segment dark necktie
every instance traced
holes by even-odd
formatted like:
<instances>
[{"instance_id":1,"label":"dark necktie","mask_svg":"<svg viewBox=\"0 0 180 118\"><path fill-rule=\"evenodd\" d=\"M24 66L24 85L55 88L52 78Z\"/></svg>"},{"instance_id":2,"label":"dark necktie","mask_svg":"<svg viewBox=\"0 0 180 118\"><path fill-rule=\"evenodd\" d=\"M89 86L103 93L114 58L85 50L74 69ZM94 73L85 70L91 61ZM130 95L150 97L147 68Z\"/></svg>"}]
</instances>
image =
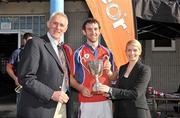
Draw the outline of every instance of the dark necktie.
<instances>
[{"instance_id":1,"label":"dark necktie","mask_svg":"<svg viewBox=\"0 0 180 118\"><path fill-rule=\"evenodd\" d=\"M61 68L63 69L64 75L64 79L63 77L64 81L63 79L64 84L62 86L62 90L66 92L67 89L68 91L69 87L69 81L68 72L68 68L66 60L66 57L64 56L66 56L63 48L61 47L63 46L58 45L58 49L60 64L61 62Z\"/></svg>"}]
</instances>

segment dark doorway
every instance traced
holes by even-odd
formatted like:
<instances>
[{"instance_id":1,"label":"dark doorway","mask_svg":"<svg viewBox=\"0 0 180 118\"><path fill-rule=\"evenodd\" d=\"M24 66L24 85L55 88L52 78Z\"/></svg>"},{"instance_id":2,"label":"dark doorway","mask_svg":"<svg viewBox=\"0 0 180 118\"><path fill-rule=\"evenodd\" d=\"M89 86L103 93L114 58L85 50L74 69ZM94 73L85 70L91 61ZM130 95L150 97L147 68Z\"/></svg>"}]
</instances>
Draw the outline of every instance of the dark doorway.
<instances>
[{"instance_id":1,"label":"dark doorway","mask_svg":"<svg viewBox=\"0 0 180 118\"><path fill-rule=\"evenodd\" d=\"M7 74L6 69L6 63L7 63L9 58L14 50L18 48L18 33L3 33L1 34L0 32L0 97L2 97L7 96L11 94L15 94L14 90L15 86L14 80Z\"/></svg>"}]
</instances>

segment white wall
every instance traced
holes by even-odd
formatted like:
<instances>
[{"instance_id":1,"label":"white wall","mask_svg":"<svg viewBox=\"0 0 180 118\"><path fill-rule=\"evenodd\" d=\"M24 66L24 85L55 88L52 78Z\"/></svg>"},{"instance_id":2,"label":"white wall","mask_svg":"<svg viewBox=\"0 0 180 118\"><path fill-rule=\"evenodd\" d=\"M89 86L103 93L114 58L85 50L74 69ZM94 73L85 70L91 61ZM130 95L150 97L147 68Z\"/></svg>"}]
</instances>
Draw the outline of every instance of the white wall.
<instances>
[{"instance_id":1,"label":"white wall","mask_svg":"<svg viewBox=\"0 0 180 118\"><path fill-rule=\"evenodd\" d=\"M177 90L180 83L180 39L176 39L176 45L175 43L176 50L174 51L152 51L151 44L151 40L146 41L145 46L145 63L151 66L152 71L151 84L151 85L157 89L162 91L166 93L170 92L174 92Z\"/></svg>"}]
</instances>

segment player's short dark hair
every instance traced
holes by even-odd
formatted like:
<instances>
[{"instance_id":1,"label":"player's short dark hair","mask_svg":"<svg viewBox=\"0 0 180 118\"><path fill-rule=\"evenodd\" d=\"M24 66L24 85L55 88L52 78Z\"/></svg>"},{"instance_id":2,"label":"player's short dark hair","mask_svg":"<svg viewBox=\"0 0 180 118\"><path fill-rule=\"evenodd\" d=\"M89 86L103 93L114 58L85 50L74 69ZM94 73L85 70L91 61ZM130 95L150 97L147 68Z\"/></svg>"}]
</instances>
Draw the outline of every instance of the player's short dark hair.
<instances>
[{"instance_id":1,"label":"player's short dark hair","mask_svg":"<svg viewBox=\"0 0 180 118\"><path fill-rule=\"evenodd\" d=\"M100 25L99 21L93 18L88 18L83 24L82 26L82 30L85 30L86 29L86 25L89 23L92 24L93 23L97 23L99 27L99 30L101 28Z\"/></svg>"}]
</instances>

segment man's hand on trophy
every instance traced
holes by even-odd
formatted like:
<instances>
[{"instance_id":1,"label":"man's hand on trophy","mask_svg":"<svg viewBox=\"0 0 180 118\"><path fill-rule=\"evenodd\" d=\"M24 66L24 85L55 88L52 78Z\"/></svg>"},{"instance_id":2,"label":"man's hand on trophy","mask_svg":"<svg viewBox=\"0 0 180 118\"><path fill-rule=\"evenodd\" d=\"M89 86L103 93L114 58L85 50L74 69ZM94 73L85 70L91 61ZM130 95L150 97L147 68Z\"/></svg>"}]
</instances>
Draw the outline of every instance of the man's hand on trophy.
<instances>
[{"instance_id":1,"label":"man's hand on trophy","mask_svg":"<svg viewBox=\"0 0 180 118\"><path fill-rule=\"evenodd\" d=\"M69 99L68 95L64 92L62 91L54 91L53 96L52 94L51 99L57 102L63 103L67 103Z\"/></svg>"},{"instance_id":2,"label":"man's hand on trophy","mask_svg":"<svg viewBox=\"0 0 180 118\"><path fill-rule=\"evenodd\" d=\"M101 92L104 94L101 94L105 97L109 98L110 96L111 95L105 92Z\"/></svg>"},{"instance_id":3,"label":"man's hand on trophy","mask_svg":"<svg viewBox=\"0 0 180 118\"><path fill-rule=\"evenodd\" d=\"M82 86L81 89L81 91L80 91L84 97L92 97L92 95L90 91L89 92L89 88L88 90L85 86Z\"/></svg>"},{"instance_id":4,"label":"man's hand on trophy","mask_svg":"<svg viewBox=\"0 0 180 118\"><path fill-rule=\"evenodd\" d=\"M113 75L112 71L111 70L111 64L109 60L107 59L104 61L103 68L106 72L109 77Z\"/></svg>"},{"instance_id":5,"label":"man's hand on trophy","mask_svg":"<svg viewBox=\"0 0 180 118\"><path fill-rule=\"evenodd\" d=\"M109 60L107 59L105 59L103 65L103 69L106 70L110 70L111 68L111 64Z\"/></svg>"}]
</instances>

